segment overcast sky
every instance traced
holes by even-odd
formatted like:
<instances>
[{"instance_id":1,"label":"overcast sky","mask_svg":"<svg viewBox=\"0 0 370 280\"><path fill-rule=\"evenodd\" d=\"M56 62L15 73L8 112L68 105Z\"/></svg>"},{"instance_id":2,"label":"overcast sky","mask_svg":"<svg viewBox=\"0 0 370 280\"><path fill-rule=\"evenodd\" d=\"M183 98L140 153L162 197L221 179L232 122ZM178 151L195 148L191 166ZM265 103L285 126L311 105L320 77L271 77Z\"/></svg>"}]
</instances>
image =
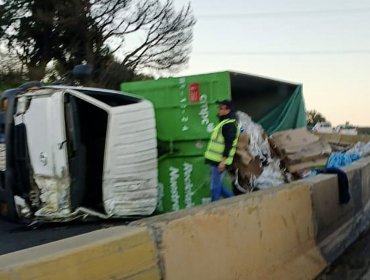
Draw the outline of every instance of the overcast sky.
<instances>
[{"instance_id":1,"label":"overcast sky","mask_svg":"<svg viewBox=\"0 0 370 280\"><path fill-rule=\"evenodd\" d=\"M194 31L193 49L188 67L177 75L195 74L227 70L232 70L302 84L307 110L315 109L320 112L334 125L341 124L347 121L355 125L370 126L370 0L364 0L232 0L190 0L197 22ZM181 6L188 2L184 0L174 0L175 4Z\"/></svg>"}]
</instances>

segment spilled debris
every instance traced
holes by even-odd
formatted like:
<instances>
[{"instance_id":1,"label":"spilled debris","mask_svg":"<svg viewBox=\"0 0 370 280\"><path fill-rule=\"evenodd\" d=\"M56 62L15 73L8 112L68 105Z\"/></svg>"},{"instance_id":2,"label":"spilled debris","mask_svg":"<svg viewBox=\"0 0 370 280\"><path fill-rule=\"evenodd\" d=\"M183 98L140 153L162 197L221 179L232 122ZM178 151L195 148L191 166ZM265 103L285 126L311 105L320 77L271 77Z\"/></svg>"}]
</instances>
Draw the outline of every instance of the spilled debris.
<instances>
[{"instance_id":1,"label":"spilled debris","mask_svg":"<svg viewBox=\"0 0 370 280\"><path fill-rule=\"evenodd\" d=\"M261 126L253 121L247 114L239 111L237 114L241 128L241 133L237 145L237 149L233 165L230 173L233 178L233 189L235 194L247 193L252 191L274 187L300 179L315 175L323 169L328 168L338 168L349 164L363 156L370 155L370 140L368 143L360 142L341 145L337 142L331 142L317 134L312 133L305 128L291 129L274 133L268 136Z\"/></svg>"}]
</instances>

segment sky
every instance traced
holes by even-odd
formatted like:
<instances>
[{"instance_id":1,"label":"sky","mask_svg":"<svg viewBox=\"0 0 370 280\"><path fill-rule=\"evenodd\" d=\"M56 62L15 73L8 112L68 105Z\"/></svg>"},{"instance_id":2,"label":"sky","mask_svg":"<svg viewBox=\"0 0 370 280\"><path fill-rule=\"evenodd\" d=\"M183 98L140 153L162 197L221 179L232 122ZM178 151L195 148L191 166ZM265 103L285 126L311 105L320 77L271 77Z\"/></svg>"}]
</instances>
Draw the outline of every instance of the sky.
<instances>
[{"instance_id":1,"label":"sky","mask_svg":"<svg viewBox=\"0 0 370 280\"><path fill-rule=\"evenodd\" d=\"M190 0L194 15L197 19L192 46L192 51L188 65L175 76L205 73L228 70L290 82L303 85L303 93L307 110L316 110L335 126L347 122L357 126L370 126L370 0L227 0ZM184 0L173 0L177 8L189 2Z\"/></svg>"}]
</instances>

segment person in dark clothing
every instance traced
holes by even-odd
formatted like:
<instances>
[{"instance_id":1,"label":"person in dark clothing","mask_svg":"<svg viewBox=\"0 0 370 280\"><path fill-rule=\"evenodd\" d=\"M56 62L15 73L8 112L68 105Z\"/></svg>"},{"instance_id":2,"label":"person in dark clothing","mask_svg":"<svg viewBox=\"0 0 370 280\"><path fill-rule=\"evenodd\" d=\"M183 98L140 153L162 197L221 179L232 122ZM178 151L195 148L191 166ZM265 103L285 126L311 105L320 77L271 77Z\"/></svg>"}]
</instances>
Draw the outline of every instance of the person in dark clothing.
<instances>
[{"instance_id":1,"label":"person in dark clothing","mask_svg":"<svg viewBox=\"0 0 370 280\"><path fill-rule=\"evenodd\" d=\"M206 163L211 164L211 183L212 201L220 200L221 196L226 197L231 197L233 194L222 184L222 178L226 169L232 164L236 149L236 144L240 131L233 104L231 100L225 100L218 102L219 106L218 115L220 122L214 129L211 135L211 138L208 144L205 154Z\"/></svg>"}]
</instances>

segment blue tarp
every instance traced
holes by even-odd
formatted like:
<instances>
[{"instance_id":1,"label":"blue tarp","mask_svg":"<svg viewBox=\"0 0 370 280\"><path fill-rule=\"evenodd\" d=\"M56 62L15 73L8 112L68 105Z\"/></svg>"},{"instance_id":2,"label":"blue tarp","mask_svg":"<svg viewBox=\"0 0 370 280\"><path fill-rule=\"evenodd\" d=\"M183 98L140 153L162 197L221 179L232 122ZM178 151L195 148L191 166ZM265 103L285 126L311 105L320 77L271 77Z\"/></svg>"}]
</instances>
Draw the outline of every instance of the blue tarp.
<instances>
[{"instance_id":1,"label":"blue tarp","mask_svg":"<svg viewBox=\"0 0 370 280\"><path fill-rule=\"evenodd\" d=\"M327 168L339 168L345 166L346 166L359 159L360 157L361 156L357 153L348 153L334 152L336 153L332 153L329 158L327 164Z\"/></svg>"}]
</instances>

